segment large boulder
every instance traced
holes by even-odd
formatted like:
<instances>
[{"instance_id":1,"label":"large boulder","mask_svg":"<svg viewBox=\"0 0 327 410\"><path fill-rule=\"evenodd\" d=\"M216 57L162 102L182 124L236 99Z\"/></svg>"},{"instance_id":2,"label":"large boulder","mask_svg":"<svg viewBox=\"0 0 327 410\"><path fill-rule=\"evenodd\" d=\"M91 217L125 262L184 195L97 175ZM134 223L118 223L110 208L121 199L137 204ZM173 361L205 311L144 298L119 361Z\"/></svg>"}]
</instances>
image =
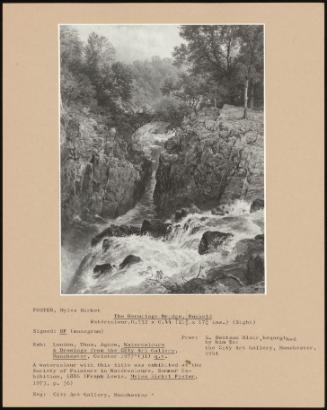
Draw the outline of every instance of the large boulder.
<instances>
[{"instance_id":1,"label":"large boulder","mask_svg":"<svg viewBox=\"0 0 327 410\"><path fill-rule=\"evenodd\" d=\"M264 260L264 235L260 234L253 239L245 239L238 242L235 247L234 251L236 254L235 260L243 266L244 274L245 279L247 284L253 284L264 280L265 273Z\"/></svg>"},{"instance_id":2,"label":"large boulder","mask_svg":"<svg viewBox=\"0 0 327 410\"><path fill-rule=\"evenodd\" d=\"M202 236L199 246L198 250L200 254L204 254L213 252L217 251L220 246L227 240L233 236L231 233L226 233L218 231L206 231Z\"/></svg>"},{"instance_id":3,"label":"large boulder","mask_svg":"<svg viewBox=\"0 0 327 410\"><path fill-rule=\"evenodd\" d=\"M247 283L249 284L253 284L261 281L264 280L265 273L264 270L264 258L260 255L251 255L248 260L247 265L247 269L246 273Z\"/></svg>"},{"instance_id":4,"label":"large boulder","mask_svg":"<svg viewBox=\"0 0 327 410\"><path fill-rule=\"evenodd\" d=\"M264 201L265 200L259 199L258 198L254 200L251 205L250 210L251 213L264 208Z\"/></svg>"},{"instance_id":5,"label":"large boulder","mask_svg":"<svg viewBox=\"0 0 327 410\"><path fill-rule=\"evenodd\" d=\"M205 293L206 286L206 282L204 279L200 278L192 278L192 279L186 282L186 283L179 287L178 293L193 294L201 294Z\"/></svg>"},{"instance_id":6,"label":"large boulder","mask_svg":"<svg viewBox=\"0 0 327 410\"><path fill-rule=\"evenodd\" d=\"M247 261L247 259L251 256L253 256L258 255L263 256L264 250L264 235L259 234L261 235L257 235L254 239L244 239L237 242L235 246L234 251L236 257L235 259L239 261Z\"/></svg>"},{"instance_id":7,"label":"large boulder","mask_svg":"<svg viewBox=\"0 0 327 410\"><path fill-rule=\"evenodd\" d=\"M93 275L96 279L97 278L107 273L108 273L112 270L112 266L110 263L107 263L103 264L98 264L94 267L93 271Z\"/></svg>"},{"instance_id":8,"label":"large boulder","mask_svg":"<svg viewBox=\"0 0 327 410\"><path fill-rule=\"evenodd\" d=\"M110 237L122 237L132 235L140 235L140 228L135 226L129 225L110 225L110 226L94 237L91 241L91 245L94 246L98 244L103 238Z\"/></svg>"},{"instance_id":9,"label":"large boulder","mask_svg":"<svg viewBox=\"0 0 327 410\"><path fill-rule=\"evenodd\" d=\"M131 254L132 255L129 255L123 260L119 266L120 269L126 268L125 267L142 261L143 260L139 257Z\"/></svg>"},{"instance_id":10,"label":"large boulder","mask_svg":"<svg viewBox=\"0 0 327 410\"><path fill-rule=\"evenodd\" d=\"M233 290L240 289L247 285L251 285L260 282L264 281L264 258L260 255L249 255L246 260L232 262L230 264L218 267L212 268L207 272L206 279L207 283L212 286L216 283L220 283L228 286L229 289Z\"/></svg>"},{"instance_id":11,"label":"large boulder","mask_svg":"<svg viewBox=\"0 0 327 410\"><path fill-rule=\"evenodd\" d=\"M168 289L168 293L191 294L202 294L225 293L239 293L243 287L243 283L235 276L220 275L219 279L215 281L209 281L204 278L193 278L181 285L177 285Z\"/></svg>"},{"instance_id":12,"label":"large boulder","mask_svg":"<svg viewBox=\"0 0 327 410\"><path fill-rule=\"evenodd\" d=\"M142 224L141 230L141 234L143 235L145 234L149 234L154 237L160 237L165 236L170 232L172 225L168 223L165 223L158 219L157 219L150 220L144 220Z\"/></svg>"},{"instance_id":13,"label":"large boulder","mask_svg":"<svg viewBox=\"0 0 327 410\"><path fill-rule=\"evenodd\" d=\"M229 278L233 279L234 283L238 281L238 287L247 282L246 281L246 263L240 262L235 261L227 265L220 266L209 269L206 276L207 281L211 284L225 280Z\"/></svg>"}]
</instances>

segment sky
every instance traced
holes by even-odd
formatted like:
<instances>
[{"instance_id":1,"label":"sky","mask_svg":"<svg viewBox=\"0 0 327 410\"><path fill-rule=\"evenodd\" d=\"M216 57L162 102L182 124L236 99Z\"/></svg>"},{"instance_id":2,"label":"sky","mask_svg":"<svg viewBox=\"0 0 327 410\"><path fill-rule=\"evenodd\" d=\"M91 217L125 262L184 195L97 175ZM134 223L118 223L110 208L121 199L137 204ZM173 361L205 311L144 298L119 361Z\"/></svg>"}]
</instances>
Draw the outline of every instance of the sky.
<instances>
[{"instance_id":1,"label":"sky","mask_svg":"<svg viewBox=\"0 0 327 410\"><path fill-rule=\"evenodd\" d=\"M78 30L81 40L86 42L88 37L91 32L95 32L100 35L107 37L113 45L116 50L117 61L118 60L128 63L137 60L149 59L153 56L158 56L162 58L170 57L175 46L181 44L182 40L179 34L178 25L74 25L74 28Z\"/></svg>"}]
</instances>

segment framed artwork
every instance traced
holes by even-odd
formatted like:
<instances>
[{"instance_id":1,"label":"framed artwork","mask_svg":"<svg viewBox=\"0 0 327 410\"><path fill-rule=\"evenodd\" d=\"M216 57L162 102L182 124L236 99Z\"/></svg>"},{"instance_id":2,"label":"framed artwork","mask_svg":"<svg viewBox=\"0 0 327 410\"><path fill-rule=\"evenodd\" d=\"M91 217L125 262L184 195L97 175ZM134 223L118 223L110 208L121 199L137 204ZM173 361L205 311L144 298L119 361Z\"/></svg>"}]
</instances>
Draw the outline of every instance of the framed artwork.
<instances>
[{"instance_id":1,"label":"framed artwork","mask_svg":"<svg viewBox=\"0 0 327 410\"><path fill-rule=\"evenodd\" d=\"M3 131L4 159L3 379L4 407L218 407L238 407L315 408L324 406L324 200L324 102L324 15L321 3L80 3L5 3L3 20L4 48L4 124Z\"/></svg>"}]
</instances>

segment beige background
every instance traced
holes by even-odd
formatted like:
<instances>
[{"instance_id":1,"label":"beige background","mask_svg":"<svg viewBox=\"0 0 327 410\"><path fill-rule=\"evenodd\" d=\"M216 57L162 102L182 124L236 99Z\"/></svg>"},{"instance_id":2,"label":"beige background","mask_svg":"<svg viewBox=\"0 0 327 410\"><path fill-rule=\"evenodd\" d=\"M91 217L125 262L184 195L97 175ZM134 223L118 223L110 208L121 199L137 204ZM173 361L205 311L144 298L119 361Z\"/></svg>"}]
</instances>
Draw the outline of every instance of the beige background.
<instances>
[{"instance_id":1,"label":"beige background","mask_svg":"<svg viewBox=\"0 0 327 410\"><path fill-rule=\"evenodd\" d=\"M4 9L4 284L4 404L11 406L60 405L54 398L41 403L31 397L32 327L68 326L72 324L69 314L66 319L53 318L32 315L32 306L100 307L109 317L113 312L150 313L213 313L216 318L230 317L256 319L259 332L278 335L296 335L304 343L316 343L318 354L288 354L234 357L217 361L207 358L200 373L202 377L196 388L188 383L155 382L147 387L157 390L155 398L142 402L124 401L117 405L206 406L323 406L323 390L323 156L323 4L293 4L5 4ZM266 146L267 254L268 294L264 296L149 296L79 297L59 296L59 211L58 68L57 27L60 23L264 23L266 39ZM181 329L147 328L148 339L175 343ZM142 341L143 332L120 328L115 340L131 337L136 341ZM99 401L92 404L105 406L109 403ZM90 404L82 400L80 406ZM200 328L198 334L206 334Z\"/></svg>"}]
</instances>

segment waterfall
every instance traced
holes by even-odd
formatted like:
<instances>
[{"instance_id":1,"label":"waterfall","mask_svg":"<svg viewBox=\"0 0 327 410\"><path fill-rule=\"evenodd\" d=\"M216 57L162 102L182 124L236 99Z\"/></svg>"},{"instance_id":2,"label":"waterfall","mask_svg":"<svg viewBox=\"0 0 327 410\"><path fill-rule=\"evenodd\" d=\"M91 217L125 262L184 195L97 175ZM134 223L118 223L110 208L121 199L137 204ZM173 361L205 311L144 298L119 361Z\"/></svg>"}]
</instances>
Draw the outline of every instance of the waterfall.
<instances>
[{"instance_id":1,"label":"waterfall","mask_svg":"<svg viewBox=\"0 0 327 410\"><path fill-rule=\"evenodd\" d=\"M108 219L107 222L108 225L112 224L123 225L141 225L144 219L151 219L155 218L155 209L153 199L153 194L155 187L156 182L155 175L155 170L153 170L150 181L149 181L144 193L142 197L135 206L124 214L114 219Z\"/></svg>"},{"instance_id":2,"label":"waterfall","mask_svg":"<svg viewBox=\"0 0 327 410\"><path fill-rule=\"evenodd\" d=\"M226 205L221 215L215 215L211 211L190 213L178 222L171 220L164 221L171 224L171 228L167 236L156 238L147 234L108 238L109 245L104 249L101 241L94 247L84 245L83 252L83 260L81 256L81 249L77 249L74 257L73 253L63 253L62 263L66 261L66 270L74 266L75 274L67 290L68 277L64 282L65 288L63 293L96 294L160 294L169 292L169 287L181 285L192 279L205 277L206 273L212 268L228 265L236 256L236 244L243 239L252 239L257 235L263 233L263 223L264 219L263 210L250 212L251 203L244 200L235 200L232 204ZM159 123L161 134L154 124L148 124L136 132L134 136L134 144L140 144L154 164L152 176L144 192L143 196L135 206L123 215L106 221L106 226L115 225L129 225L140 226L145 219L151 220L156 217L153 196L156 181L155 173L158 157L164 141L172 135L161 130L163 125ZM215 252L200 254L199 247L202 236L209 231L218 231L228 235L228 240L224 241ZM94 273L96 266L109 268L99 275ZM128 263L124 266L123 261L128 257L132 258L134 263ZM98 231L103 230L104 225L97 225ZM88 245L92 238L88 237ZM75 265L78 259L79 266Z\"/></svg>"}]
</instances>

